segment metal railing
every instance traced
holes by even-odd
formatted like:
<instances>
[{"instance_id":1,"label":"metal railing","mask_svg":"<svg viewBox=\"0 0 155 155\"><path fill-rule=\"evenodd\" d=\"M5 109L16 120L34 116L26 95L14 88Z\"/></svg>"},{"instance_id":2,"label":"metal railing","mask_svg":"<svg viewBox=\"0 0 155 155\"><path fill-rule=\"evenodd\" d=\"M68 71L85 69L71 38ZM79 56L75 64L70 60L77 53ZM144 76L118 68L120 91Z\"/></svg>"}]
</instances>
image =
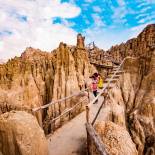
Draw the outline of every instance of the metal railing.
<instances>
[{"instance_id":1,"label":"metal railing","mask_svg":"<svg viewBox=\"0 0 155 155\"><path fill-rule=\"evenodd\" d=\"M121 68L123 65L126 59L125 57L119 66L113 74L106 85L104 87L100 93L86 106L86 122L87 120L86 124L87 138L87 145L88 155L92 155L92 151L91 147L94 146L95 146L95 149L99 154L104 155L108 155L108 154L105 149L104 145L100 138L100 137L96 131L95 130L94 125L98 117L103 106L106 101L106 99L108 95L108 90L111 83L114 78L121 69ZM90 118L89 114L90 108L91 105L96 102L103 93L104 93L104 99L102 103L97 111L97 112L92 122L90 122Z\"/></svg>"}]
</instances>

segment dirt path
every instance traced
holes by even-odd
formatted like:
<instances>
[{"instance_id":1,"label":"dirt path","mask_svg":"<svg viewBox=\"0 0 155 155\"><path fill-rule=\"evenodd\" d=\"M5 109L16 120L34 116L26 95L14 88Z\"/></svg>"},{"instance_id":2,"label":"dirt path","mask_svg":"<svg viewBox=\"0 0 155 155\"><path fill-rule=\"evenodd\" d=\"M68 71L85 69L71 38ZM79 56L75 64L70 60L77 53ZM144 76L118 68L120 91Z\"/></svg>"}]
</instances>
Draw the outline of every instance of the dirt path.
<instances>
[{"instance_id":1,"label":"dirt path","mask_svg":"<svg viewBox=\"0 0 155 155\"><path fill-rule=\"evenodd\" d=\"M85 126L86 120L85 111L84 111L69 122L64 125L59 129L52 135L48 138L49 155L85 155L86 153L86 131ZM103 97L100 97L98 103L96 104L90 105L90 117L92 121L92 119L96 113L99 107L102 103L104 99ZM92 96L91 99L93 98Z\"/></svg>"}]
</instances>

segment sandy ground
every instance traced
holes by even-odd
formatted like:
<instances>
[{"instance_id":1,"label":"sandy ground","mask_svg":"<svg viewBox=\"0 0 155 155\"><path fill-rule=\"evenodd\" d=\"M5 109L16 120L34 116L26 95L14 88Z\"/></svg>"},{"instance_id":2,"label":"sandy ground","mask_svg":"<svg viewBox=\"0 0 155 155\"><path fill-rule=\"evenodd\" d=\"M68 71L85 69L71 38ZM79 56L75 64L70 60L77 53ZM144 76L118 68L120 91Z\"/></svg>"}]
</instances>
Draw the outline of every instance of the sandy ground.
<instances>
[{"instance_id":1,"label":"sandy ground","mask_svg":"<svg viewBox=\"0 0 155 155\"><path fill-rule=\"evenodd\" d=\"M84 111L69 122L64 125L52 134L48 139L49 155L86 155L86 138L87 140L86 133L85 125L86 121L86 112ZM90 112L91 120L93 119L99 107L102 103L104 99L103 97L100 97L98 103L96 104L90 105ZM103 119L104 107L103 110L101 113L101 114L98 119ZM92 101L93 97L91 94L91 99Z\"/></svg>"}]
</instances>

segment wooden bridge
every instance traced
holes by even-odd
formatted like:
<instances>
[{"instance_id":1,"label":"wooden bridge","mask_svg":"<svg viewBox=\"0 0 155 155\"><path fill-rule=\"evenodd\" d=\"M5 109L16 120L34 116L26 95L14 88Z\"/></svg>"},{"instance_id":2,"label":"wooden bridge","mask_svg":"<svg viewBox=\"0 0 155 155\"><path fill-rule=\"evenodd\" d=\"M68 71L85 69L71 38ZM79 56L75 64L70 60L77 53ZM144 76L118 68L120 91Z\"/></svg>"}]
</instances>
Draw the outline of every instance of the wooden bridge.
<instances>
[{"instance_id":1,"label":"wooden bridge","mask_svg":"<svg viewBox=\"0 0 155 155\"><path fill-rule=\"evenodd\" d=\"M103 88L95 98L92 96L92 94L88 88L81 91L68 97L55 101L43 106L36 108L33 109L33 114L36 115L36 113L43 111L43 110L52 108L56 107L58 108L58 112L54 115L50 117L48 123L51 124L51 134L48 134L47 137L49 148L49 154L52 155L70 155L75 154L77 155L84 154L88 153L89 155L93 155L92 148L91 150L92 145L95 147L97 152L102 155L106 155L108 154L105 149L104 145L94 127L95 123L102 120L107 116L103 116L102 114L104 109L103 107L107 97L110 89L113 88L118 81L122 73L123 73L122 68L125 58L120 65L114 66L111 72L107 77L107 78L104 83L104 87ZM65 101L72 100L73 98L81 96L82 95L83 96L82 100L68 108L64 108L64 110L60 109L65 103ZM81 114L79 109L84 105L86 105L86 110L84 110ZM63 116L67 117L68 115L68 119L67 123L63 123ZM59 130L56 126L57 122L59 122ZM93 104L97 101L98 99L98 104ZM85 102L90 104L83 104L84 100ZM76 113L76 117L72 116ZM87 147L85 147L87 142ZM87 152L83 151L87 150ZM75 112L78 111L77 113Z\"/></svg>"}]
</instances>

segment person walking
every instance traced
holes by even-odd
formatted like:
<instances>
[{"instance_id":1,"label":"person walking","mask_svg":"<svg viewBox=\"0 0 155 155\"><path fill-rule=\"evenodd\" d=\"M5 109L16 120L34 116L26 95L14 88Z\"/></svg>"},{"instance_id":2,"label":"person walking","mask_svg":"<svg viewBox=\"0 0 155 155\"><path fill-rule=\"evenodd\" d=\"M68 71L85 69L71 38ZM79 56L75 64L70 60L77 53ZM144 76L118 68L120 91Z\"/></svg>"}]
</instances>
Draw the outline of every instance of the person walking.
<instances>
[{"instance_id":1,"label":"person walking","mask_svg":"<svg viewBox=\"0 0 155 155\"><path fill-rule=\"evenodd\" d=\"M92 83L92 90L95 97L97 96L97 86L98 82L95 76L91 77L93 78ZM99 101L97 99L95 103Z\"/></svg>"}]
</instances>

